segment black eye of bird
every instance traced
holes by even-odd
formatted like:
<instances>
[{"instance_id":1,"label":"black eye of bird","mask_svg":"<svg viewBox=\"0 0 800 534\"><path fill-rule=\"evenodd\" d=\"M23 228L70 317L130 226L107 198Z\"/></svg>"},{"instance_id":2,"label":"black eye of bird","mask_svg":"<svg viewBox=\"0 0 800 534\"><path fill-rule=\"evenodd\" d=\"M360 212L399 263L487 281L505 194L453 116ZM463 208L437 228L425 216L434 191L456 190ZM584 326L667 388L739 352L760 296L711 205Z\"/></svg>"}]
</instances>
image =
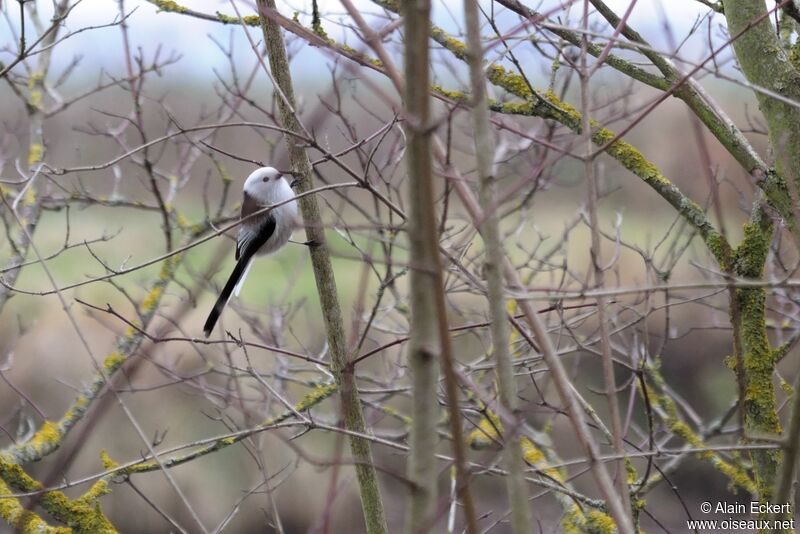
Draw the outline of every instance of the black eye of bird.
<instances>
[{"instance_id":1,"label":"black eye of bird","mask_svg":"<svg viewBox=\"0 0 800 534\"><path fill-rule=\"evenodd\" d=\"M270 176L266 176L261 180L264 182L268 182L270 178L268 177Z\"/></svg>"}]
</instances>

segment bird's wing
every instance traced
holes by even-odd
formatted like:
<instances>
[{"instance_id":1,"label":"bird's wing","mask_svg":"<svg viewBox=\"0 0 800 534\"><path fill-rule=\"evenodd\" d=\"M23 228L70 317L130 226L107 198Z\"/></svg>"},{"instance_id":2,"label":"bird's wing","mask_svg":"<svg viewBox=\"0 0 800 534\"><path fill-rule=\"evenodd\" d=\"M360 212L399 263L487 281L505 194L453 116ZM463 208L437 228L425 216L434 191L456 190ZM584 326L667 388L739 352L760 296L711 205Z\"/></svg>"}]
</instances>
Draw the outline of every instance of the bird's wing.
<instances>
[{"instance_id":1,"label":"bird's wing","mask_svg":"<svg viewBox=\"0 0 800 534\"><path fill-rule=\"evenodd\" d=\"M252 257L265 242L271 237L275 230L276 226L276 221L271 211L260 216L253 217L241 225L237 243L235 259ZM259 203L245 191L241 212L241 217L244 218L263 208Z\"/></svg>"},{"instance_id":2,"label":"bird's wing","mask_svg":"<svg viewBox=\"0 0 800 534\"><path fill-rule=\"evenodd\" d=\"M216 324L231 295L246 275L252 258L262 245L273 235L276 225L275 217L270 212L248 220L242 225L237 242L236 256L237 262L208 317L204 326L204 333L207 338ZM242 209L242 218L257 211L260 207L245 193Z\"/></svg>"}]
</instances>

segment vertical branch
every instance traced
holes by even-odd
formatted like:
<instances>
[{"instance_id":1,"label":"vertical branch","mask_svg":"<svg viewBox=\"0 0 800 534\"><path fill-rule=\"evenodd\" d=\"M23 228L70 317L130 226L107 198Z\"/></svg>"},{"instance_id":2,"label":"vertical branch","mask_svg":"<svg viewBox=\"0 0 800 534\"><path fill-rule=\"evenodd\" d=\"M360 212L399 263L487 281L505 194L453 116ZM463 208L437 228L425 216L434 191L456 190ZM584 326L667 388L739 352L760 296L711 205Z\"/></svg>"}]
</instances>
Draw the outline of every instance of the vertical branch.
<instances>
[{"instance_id":1,"label":"vertical branch","mask_svg":"<svg viewBox=\"0 0 800 534\"><path fill-rule=\"evenodd\" d=\"M513 365L509 348L509 331L507 321L502 266L503 252L499 229L499 222L495 205L496 187L493 173L494 151L493 141L489 128L489 117L482 61L483 57L477 0L464 0L468 47L468 55L472 93L471 108L473 122L475 151L480 182L479 198L484 215L479 226L485 249L484 256L484 271L487 283L491 327L492 349L495 360L498 392L501 404L517 419L515 426L506 425L505 446L505 461L508 469L507 488L512 514L512 529L515 534L521 534L533 531L524 476L525 467L521 445L520 424L518 412L517 387L513 373Z\"/></svg>"},{"instance_id":2,"label":"vertical branch","mask_svg":"<svg viewBox=\"0 0 800 534\"><path fill-rule=\"evenodd\" d=\"M430 0L403 2L404 27L405 79L406 128L409 138L406 158L409 174L408 181L410 210L408 222L411 271L411 328L410 363L413 372L414 406L412 433L412 450L409 469L412 480L422 483L412 496L408 514L407 532L416 532L429 523L435 495L435 469L430 472L423 471L434 464L435 425L431 408L436 405L435 396L437 347L441 357L453 444L458 494L464 508L467 533L478 533L477 521L469 487L468 472L465 458L466 450L458 404L458 390L447 320L432 178L432 130L430 122L430 83L429 62Z\"/></svg>"},{"instance_id":3,"label":"vertical branch","mask_svg":"<svg viewBox=\"0 0 800 534\"><path fill-rule=\"evenodd\" d=\"M724 12L730 34L737 36L733 43L736 59L748 81L786 98L778 99L759 91L754 92L767 124L770 144L775 154L775 168L787 183L800 184L800 153L797 149L800 144L800 109L790 102L800 100L800 72L787 58L769 18L770 13L765 3L758 0L723 0ZM793 228L796 240L800 229ZM792 4L788 1L781 4Z\"/></svg>"},{"instance_id":4,"label":"vertical branch","mask_svg":"<svg viewBox=\"0 0 800 534\"><path fill-rule=\"evenodd\" d=\"M438 239L432 176L432 160L431 143L433 131L430 126L429 63L430 1L403 4L407 9L403 16L406 29L405 48L405 78L416 82L405 84L377 35L371 29L350 0L341 0L363 34L365 42L375 51L398 92L404 96L408 142L406 160L409 177L409 195L410 211L408 221L410 260L410 304L412 309L409 344L409 362L412 378L412 421L410 435L411 444L408 471L409 477L414 484L407 512L406 531L412 533L428 530L436 520L437 472L435 453L437 441L436 415L430 408L438 404L436 393L438 359L444 370L446 394L450 411L449 421L453 438L457 493L464 507L468 532L477 532L477 523L468 484L465 445L458 408L458 394L448 326Z\"/></svg>"},{"instance_id":5,"label":"vertical branch","mask_svg":"<svg viewBox=\"0 0 800 534\"><path fill-rule=\"evenodd\" d=\"M795 502L792 492L797 468L798 456L800 449L800 392L800 373L798 373L794 386L794 393L791 408L791 414L785 440L783 445L784 449L783 465L777 481L772 502L779 504ZM790 518L779 513L774 513L771 518L774 526L776 521ZM781 529L773 528L772 532L781 532Z\"/></svg>"},{"instance_id":6,"label":"vertical branch","mask_svg":"<svg viewBox=\"0 0 800 534\"><path fill-rule=\"evenodd\" d=\"M585 0L583 16L584 31L581 42L581 56L579 69L582 115L581 131L586 152L583 161L588 190L588 206L591 240L590 251L595 287L602 290L605 284L601 245L597 207L598 197L590 116L589 87L592 71L588 64L588 46L589 2ZM619 411L619 407L606 308L608 304L607 297L597 296L597 318L600 330L602 363L605 390L610 416L614 451L618 456L616 472L616 480L622 506L628 514L630 509L630 498L625 465L625 450L623 440L623 430Z\"/></svg>"},{"instance_id":7,"label":"vertical branch","mask_svg":"<svg viewBox=\"0 0 800 534\"><path fill-rule=\"evenodd\" d=\"M783 220L797 241L800 230L793 218L797 204L797 189L800 184L800 131L800 110L789 101L800 101L800 71L788 60L769 18L770 12L765 4L756 0L723 0L724 11L730 34L739 36L733 43L736 59L748 81L786 98L780 99L764 92L755 93L768 128L768 135L777 173L785 184L785 199L782 204L790 208ZM746 433L750 435L780 433L781 429L772 377L776 365L775 352L770 345L766 327L766 292L761 288L737 289L738 308L744 356L740 362L746 382L744 404ZM796 436L788 433L783 466L778 451L752 451L752 456L759 499L763 502L775 502L772 491L778 491L784 502L791 500L791 480L797 456L791 445ZM736 275L761 279L774 228L771 222L759 209L745 226L745 237L736 251L734 269ZM794 408L790 418L790 428L800 428ZM782 206L774 197L769 199L775 206Z\"/></svg>"},{"instance_id":8,"label":"vertical branch","mask_svg":"<svg viewBox=\"0 0 800 534\"><path fill-rule=\"evenodd\" d=\"M305 226L307 239L311 242L310 253L331 355L332 370L339 389L345 425L349 432L350 449L353 455L367 531L371 534L379 534L388 532L369 441L359 435L366 433L366 426L357 388L353 367L348 358L341 312L334 275L317 199L313 194L298 199ZM302 133L302 127L294 111L294 95L292 78L280 26L266 14L275 11L275 0L258 0L257 4L271 70L277 84L276 91L282 93L278 101L281 122L283 127L293 132ZM311 189L311 165L303 147L294 136L286 136L291 167L299 180L298 190L302 193Z\"/></svg>"},{"instance_id":9,"label":"vertical branch","mask_svg":"<svg viewBox=\"0 0 800 534\"><path fill-rule=\"evenodd\" d=\"M530 300L518 297L517 302L541 349L542 355L549 369L560 399L565 405L565 409L590 467L594 478L602 493L609 511L617 525L618 532L622 534L632 534L636 532L630 519L629 508L625 508L620 497L615 490L603 463L600 461L598 448L592 437L582 409L574 392L565 368L558 356L552 341L543 323L539 318ZM516 270L509 260L505 258L503 267L505 276L511 289L524 292L524 287Z\"/></svg>"},{"instance_id":10,"label":"vertical branch","mask_svg":"<svg viewBox=\"0 0 800 534\"><path fill-rule=\"evenodd\" d=\"M742 362L746 389L744 401L745 436L780 434L782 430L778 413L778 405L773 379L776 363L776 351L771 347L767 327L767 294L764 288L751 288L741 287L736 290L737 308L739 316L743 358ZM734 252L734 273L738 278L762 280L774 230L772 219L765 210L755 206L749 221L744 226L744 238ZM751 450L751 455L758 498L763 502L773 502L772 493L781 463L780 452L776 450ZM767 514L761 514L760 519L767 519Z\"/></svg>"},{"instance_id":11,"label":"vertical branch","mask_svg":"<svg viewBox=\"0 0 800 534\"><path fill-rule=\"evenodd\" d=\"M42 23L36 4L30 4L30 9L32 21L37 31L42 37L42 52L37 55L35 70L29 74L29 91L26 104L29 124L29 141L27 153L27 166L31 170L44 160L45 150L44 122L45 118L44 107L44 100L46 92L45 82L50 70L53 46L58 36L61 25L45 28ZM42 212L40 199L37 195L38 188L31 184L25 184L28 188L19 207L19 213L24 223L24 230L15 236L9 232L13 254L9 264L21 264L27 255L30 243L27 235L33 235ZM69 0L63 0L54 5L53 21L64 17L69 9ZM5 273L4 280L9 286L14 284L22 269L18 268ZM0 310L12 294L8 287L0 285ZM24 31L24 17L23 4L20 3L20 21ZM24 46L19 53L24 54ZM24 42L24 33L21 38Z\"/></svg>"}]
</instances>

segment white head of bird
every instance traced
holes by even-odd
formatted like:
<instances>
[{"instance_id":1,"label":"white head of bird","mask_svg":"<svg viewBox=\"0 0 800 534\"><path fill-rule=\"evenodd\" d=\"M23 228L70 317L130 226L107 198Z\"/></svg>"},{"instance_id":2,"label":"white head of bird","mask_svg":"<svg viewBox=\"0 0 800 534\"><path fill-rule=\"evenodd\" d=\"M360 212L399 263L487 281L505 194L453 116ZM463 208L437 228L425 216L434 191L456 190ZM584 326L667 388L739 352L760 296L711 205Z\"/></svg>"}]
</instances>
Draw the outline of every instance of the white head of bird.
<instances>
[{"instance_id":1,"label":"white head of bird","mask_svg":"<svg viewBox=\"0 0 800 534\"><path fill-rule=\"evenodd\" d=\"M286 200L294 196L293 192L283 173L272 167L262 167L252 172L245 181L244 188L244 193L251 196L261 204L265 206Z\"/></svg>"}]
</instances>

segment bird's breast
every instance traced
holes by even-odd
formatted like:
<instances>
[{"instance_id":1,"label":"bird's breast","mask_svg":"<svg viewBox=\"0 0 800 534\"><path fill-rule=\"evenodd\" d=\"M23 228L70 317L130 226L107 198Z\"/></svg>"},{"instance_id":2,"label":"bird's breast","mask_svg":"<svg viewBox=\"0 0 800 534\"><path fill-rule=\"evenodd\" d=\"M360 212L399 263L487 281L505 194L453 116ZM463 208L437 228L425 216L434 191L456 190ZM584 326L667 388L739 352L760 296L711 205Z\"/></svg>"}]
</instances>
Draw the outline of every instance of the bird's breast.
<instances>
[{"instance_id":1,"label":"bird's breast","mask_svg":"<svg viewBox=\"0 0 800 534\"><path fill-rule=\"evenodd\" d=\"M277 207L271 212L274 218L276 223L274 232L266 242L260 248L256 253L259 256L273 253L285 245L289 240L296 226L297 206L295 200L286 204Z\"/></svg>"}]
</instances>

